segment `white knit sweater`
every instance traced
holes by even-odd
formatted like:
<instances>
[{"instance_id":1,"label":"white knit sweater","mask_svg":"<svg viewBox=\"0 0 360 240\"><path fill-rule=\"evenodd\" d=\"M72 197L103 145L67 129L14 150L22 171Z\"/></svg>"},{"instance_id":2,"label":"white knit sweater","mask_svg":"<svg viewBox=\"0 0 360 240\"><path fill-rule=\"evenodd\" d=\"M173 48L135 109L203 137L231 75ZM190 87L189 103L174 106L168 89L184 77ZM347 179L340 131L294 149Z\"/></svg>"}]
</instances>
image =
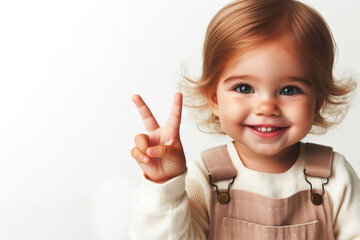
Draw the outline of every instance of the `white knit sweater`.
<instances>
[{"instance_id":1,"label":"white knit sweater","mask_svg":"<svg viewBox=\"0 0 360 240\"><path fill-rule=\"evenodd\" d=\"M157 184L143 178L142 184L136 191L134 197L130 227L130 238L134 240L153 239L159 240L182 239L206 239L209 229L209 212L211 187L208 178L208 172L205 164L202 160L198 162L189 163L187 172L163 184ZM332 211L333 229L336 239L341 240L360 239L360 180L351 166L341 154L335 153L334 158L331 178L325 188L329 196ZM245 167L239 157L233 143L229 143L227 147L233 164L237 171L238 175L231 189L237 189L255 193L272 198L286 198L300 191L309 189L309 184L305 181L303 171L305 163L305 144L301 143L299 156L295 164L286 172L278 174L264 173L251 170ZM322 179L308 177L314 188L321 189ZM220 187L227 187L228 181L219 182Z\"/></svg>"}]
</instances>

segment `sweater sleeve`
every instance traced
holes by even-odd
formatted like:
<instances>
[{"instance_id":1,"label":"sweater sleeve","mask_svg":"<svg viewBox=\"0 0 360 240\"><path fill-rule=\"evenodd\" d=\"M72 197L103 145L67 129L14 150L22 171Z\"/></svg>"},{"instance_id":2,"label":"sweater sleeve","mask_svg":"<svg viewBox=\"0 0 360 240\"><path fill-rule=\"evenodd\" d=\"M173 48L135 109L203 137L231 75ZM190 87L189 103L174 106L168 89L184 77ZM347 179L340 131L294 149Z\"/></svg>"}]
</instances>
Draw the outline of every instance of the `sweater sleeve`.
<instances>
[{"instance_id":1,"label":"sweater sleeve","mask_svg":"<svg viewBox=\"0 0 360 240\"><path fill-rule=\"evenodd\" d=\"M334 180L330 179L328 192L331 196L333 207L333 228L336 240L360 240L360 181L355 171L342 155L335 153L333 165L333 173L332 175Z\"/></svg>"},{"instance_id":2,"label":"sweater sleeve","mask_svg":"<svg viewBox=\"0 0 360 240\"><path fill-rule=\"evenodd\" d=\"M141 239L196 239L205 239L208 231L208 207L207 198L209 191L205 179L202 179L204 175L197 164L192 164L185 173L162 184L157 184L150 181L143 177L141 185L135 192L132 207L132 214L130 224L130 239L134 240Z\"/></svg>"}]
</instances>

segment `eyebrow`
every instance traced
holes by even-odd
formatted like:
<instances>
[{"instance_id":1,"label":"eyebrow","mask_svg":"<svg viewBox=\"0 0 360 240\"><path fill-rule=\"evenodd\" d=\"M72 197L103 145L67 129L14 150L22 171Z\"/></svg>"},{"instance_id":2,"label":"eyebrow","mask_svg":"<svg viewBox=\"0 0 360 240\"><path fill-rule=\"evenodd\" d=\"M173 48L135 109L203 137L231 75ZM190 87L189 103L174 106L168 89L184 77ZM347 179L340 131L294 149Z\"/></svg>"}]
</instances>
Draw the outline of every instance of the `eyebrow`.
<instances>
[{"instance_id":1,"label":"eyebrow","mask_svg":"<svg viewBox=\"0 0 360 240\"><path fill-rule=\"evenodd\" d=\"M308 86L312 86L311 81L306 78L297 77L289 76L290 77L286 77L294 81L301 82L308 85Z\"/></svg>"},{"instance_id":2,"label":"eyebrow","mask_svg":"<svg viewBox=\"0 0 360 240\"><path fill-rule=\"evenodd\" d=\"M234 75L236 76L231 76L227 78L224 80L224 84L232 81L241 79L252 80L256 80L257 78L257 77L250 75Z\"/></svg>"},{"instance_id":3,"label":"eyebrow","mask_svg":"<svg viewBox=\"0 0 360 240\"><path fill-rule=\"evenodd\" d=\"M229 83L227 82L232 82L232 81L241 79L248 80L255 80L259 79L255 76L251 75L234 75L236 76L231 76L227 78L224 80L224 84ZM290 76L287 76L286 78L296 82L301 82L309 86L311 86L312 85L310 81L306 78Z\"/></svg>"}]
</instances>

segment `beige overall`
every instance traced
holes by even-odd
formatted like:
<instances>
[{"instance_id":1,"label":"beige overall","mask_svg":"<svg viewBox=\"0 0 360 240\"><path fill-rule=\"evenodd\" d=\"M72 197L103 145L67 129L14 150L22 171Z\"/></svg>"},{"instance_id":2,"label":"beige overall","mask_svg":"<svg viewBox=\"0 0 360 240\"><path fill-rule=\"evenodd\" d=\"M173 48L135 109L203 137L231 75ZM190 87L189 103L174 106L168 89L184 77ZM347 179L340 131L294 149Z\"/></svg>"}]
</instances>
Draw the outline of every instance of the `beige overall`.
<instances>
[{"instance_id":1,"label":"beige overall","mask_svg":"<svg viewBox=\"0 0 360 240\"><path fill-rule=\"evenodd\" d=\"M276 240L316 240L330 240L334 239L332 228L332 221L330 203L324 187L330 177L333 155L332 148L313 144L307 143L306 148L304 177L309 184L309 190L300 191L287 198L281 199L276 199L270 198L253 193L240 190L232 190L231 185L237 175L236 171L231 162L226 146L217 147L206 150L202 153L209 171L209 178L210 182L214 187L211 194L210 228L209 239L221 240L230 239L242 239L249 240L253 239ZM318 177L327 180L323 185L323 189L318 190L312 189L311 183L307 180L306 176ZM216 182L229 179L229 184L228 189L218 189Z\"/></svg>"}]
</instances>

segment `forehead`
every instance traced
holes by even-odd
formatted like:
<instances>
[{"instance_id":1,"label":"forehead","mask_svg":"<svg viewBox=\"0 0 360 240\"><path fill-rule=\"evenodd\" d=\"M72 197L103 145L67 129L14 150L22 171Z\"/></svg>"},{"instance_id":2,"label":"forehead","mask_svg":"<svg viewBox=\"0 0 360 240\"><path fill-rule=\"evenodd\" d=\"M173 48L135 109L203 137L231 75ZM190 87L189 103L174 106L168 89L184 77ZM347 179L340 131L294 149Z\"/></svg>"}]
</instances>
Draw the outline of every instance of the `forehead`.
<instances>
[{"instance_id":1,"label":"forehead","mask_svg":"<svg viewBox=\"0 0 360 240\"><path fill-rule=\"evenodd\" d=\"M234 58L227 63L221 76L220 81L232 76L233 75L252 75L262 79L278 78L283 77L295 77L309 79L309 75L308 70L305 66L302 59L284 48L284 46L276 42L272 42L257 47L246 52Z\"/></svg>"}]
</instances>

